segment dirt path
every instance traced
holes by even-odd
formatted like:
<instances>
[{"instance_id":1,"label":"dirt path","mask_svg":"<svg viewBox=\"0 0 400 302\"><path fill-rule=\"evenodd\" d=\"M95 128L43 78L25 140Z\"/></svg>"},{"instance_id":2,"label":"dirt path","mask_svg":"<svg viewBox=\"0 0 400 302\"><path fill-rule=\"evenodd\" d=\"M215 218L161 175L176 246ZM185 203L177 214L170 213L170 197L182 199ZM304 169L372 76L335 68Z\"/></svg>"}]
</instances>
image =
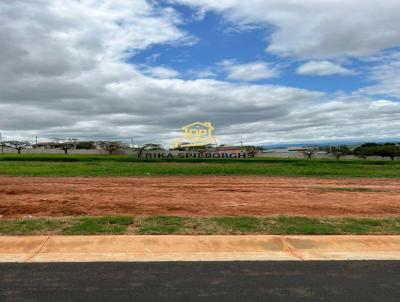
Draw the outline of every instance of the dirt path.
<instances>
[{"instance_id":1,"label":"dirt path","mask_svg":"<svg viewBox=\"0 0 400 302\"><path fill-rule=\"evenodd\" d=\"M308 178L207 176L176 176L171 177L123 177L117 178L51 177L0 177L0 217L19 217L27 215L37 216L103 215L115 214L144 215L148 214L202 216L223 215L274 215L278 214L324 216L400 216L400 180L394 179L328 179ZM373 192L340 191L336 188L373 188Z\"/></svg>"}]
</instances>

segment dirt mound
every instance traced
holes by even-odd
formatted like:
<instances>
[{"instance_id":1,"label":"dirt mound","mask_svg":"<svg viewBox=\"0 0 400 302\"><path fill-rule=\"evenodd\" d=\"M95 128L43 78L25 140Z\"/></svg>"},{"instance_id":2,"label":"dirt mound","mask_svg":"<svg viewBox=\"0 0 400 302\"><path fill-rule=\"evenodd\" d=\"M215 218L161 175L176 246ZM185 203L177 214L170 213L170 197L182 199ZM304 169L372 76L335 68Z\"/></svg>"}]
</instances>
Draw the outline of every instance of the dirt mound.
<instances>
[{"instance_id":1,"label":"dirt mound","mask_svg":"<svg viewBox=\"0 0 400 302\"><path fill-rule=\"evenodd\" d=\"M31 215L35 217L52 216L127 214L125 215L175 215L198 216L229 215L275 215L279 214L319 216L400 216L400 180L394 179L335 179L233 176L169 176L167 177L105 177L95 178L73 177L0 177L0 213L4 218Z\"/></svg>"}]
</instances>

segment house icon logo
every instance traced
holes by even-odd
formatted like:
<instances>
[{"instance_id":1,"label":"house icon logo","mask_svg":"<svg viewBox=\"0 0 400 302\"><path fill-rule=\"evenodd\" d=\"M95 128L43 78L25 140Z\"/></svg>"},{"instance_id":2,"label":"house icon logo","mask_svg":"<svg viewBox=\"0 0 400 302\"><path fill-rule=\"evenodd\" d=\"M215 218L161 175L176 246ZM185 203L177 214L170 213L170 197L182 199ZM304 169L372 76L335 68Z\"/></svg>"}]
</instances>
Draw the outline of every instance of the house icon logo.
<instances>
[{"instance_id":1,"label":"house icon logo","mask_svg":"<svg viewBox=\"0 0 400 302\"><path fill-rule=\"evenodd\" d=\"M211 122L196 122L183 126L181 129L184 133L182 137L174 142L174 147L188 146L199 146L211 144L215 144L216 140L212 133L214 129Z\"/></svg>"}]
</instances>

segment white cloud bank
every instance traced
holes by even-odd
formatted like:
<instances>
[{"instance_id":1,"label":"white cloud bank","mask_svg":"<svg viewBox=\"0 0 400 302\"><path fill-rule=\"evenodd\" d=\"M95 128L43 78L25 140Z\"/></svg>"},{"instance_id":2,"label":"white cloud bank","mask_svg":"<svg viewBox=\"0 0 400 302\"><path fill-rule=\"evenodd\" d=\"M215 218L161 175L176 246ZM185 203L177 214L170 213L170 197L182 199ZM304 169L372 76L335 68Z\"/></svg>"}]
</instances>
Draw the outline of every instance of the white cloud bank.
<instances>
[{"instance_id":1,"label":"white cloud bank","mask_svg":"<svg viewBox=\"0 0 400 302\"><path fill-rule=\"evenodd\" d=\"M227 79L231 80L248 81L254 81L276 77L279 75L279 70L276 68L265 62L260 61L256 62L252 62L243 64L238 64L231 60L226 60L219 63L219 65L223 67L227 73Z\"/></svg>"},{"instance_id":2,"label":"white cloud bank","mask_svg":"<svg viewBox=\"0 0 400 302\"><path fill-rule=\"evenodd\" d=\"M253 0L249 1L237 0L170 0L170 2L181 3L199 9L204 15L204 11L213 11L221 14L235 26L263 26L271 32L266 50L272 53L285 56L293 56L303 58L332 58L340 56L366 56L374 54L380 50L400 45L400 6L398 0L382 0L378 2L374 0L302 0L291 1L287 0Z\"/></svg>"},{"instance_id":3,"label":"white cloud bank","mask_svg":"<svg viewBox=\"0 0 400 302\"><path fill-rule=\"evenodd\" d=\"M165 79L170 78L175 78L179 77L180 73L177 71L173 69L159 66L157 67L149 67L144 70L144 73L150 76L157 78Z\"/></svg>"},{"instance_id":4,"label":"white cloud bank","mask_svg":"<svg viewBox=\"0 0 400 302\"><path fill-rule=\"evenodd\" d=\"M390 52L390 53L368 59L369 64L370 63L374 65L371 67L368 74L368 78L372 81L377 83L361 89L360 88L360 92L372 95L381 95L395 98L400 99L400 52Z\"/></svg>"},{"instance_id":5,"label":"white cloud bank","mask_svg":"<svg viewBox=\"0 0 400 302\"><path fill-rule=\"evenodd\" d=\"M301 75L313 75L318 76L341 75L349 75L356 74L352 70L345 68L338 64L333 63L329 61L309 61L299 66L296 72Z\"/></svg>"}]
</instances>

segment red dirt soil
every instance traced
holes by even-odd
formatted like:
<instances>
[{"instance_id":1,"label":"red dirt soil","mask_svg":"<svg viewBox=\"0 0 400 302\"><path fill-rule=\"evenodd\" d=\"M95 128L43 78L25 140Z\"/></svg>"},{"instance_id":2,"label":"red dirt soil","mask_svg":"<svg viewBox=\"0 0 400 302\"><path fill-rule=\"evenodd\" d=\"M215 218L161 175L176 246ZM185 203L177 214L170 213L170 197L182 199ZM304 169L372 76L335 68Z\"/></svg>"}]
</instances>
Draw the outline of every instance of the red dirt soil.
<instances>
[{"instance_id":1,"label":"red dirt soil","mask_svg":"<svg viewBox=\"0 0 400 302\"><path fill-rule=\"evenodd\" d=\"M256 215L260 216L284 214L289 215L330 216L400 216L400 179L335 179L235 176L167 176L165 177L102 177L96 178L74 177L0 177L0 217L7 218L31 215L36 217L86 215L162 215L203 216L234 215ZM381 192L359 192L337 191L332 188L366 188L384 190Z\"/></svg>"}]
</instances>

